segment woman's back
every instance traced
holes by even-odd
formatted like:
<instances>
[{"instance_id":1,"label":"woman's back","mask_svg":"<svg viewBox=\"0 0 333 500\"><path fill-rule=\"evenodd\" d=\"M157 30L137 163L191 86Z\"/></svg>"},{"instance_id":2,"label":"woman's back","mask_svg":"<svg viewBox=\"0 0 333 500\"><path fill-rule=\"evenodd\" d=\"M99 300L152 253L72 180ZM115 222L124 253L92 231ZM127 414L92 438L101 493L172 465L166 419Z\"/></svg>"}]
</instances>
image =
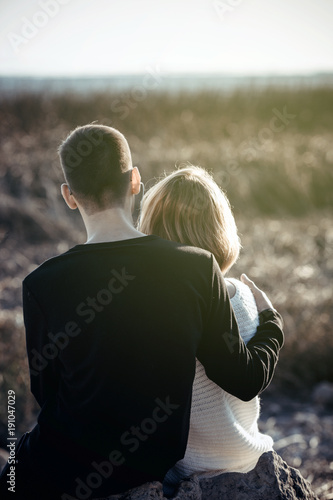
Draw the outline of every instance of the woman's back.
<instances>
[{"instance_id":1,"label":"woman's back","mask_svg":"<svg viewBox=\"0 0 333 500\"><path fill-rule=\"evenodd\" d=\"M261 454L272 449L273 442L271 437L261 434L258 429L259 408L259 398L257 397L247 402L242 401L227 393L220 388L206 376L204 368L197 360L193 391L189 437L185 456L168 473L165 479L165 484L167 488L176 484L182 479L196 472L201 472L205 475L213 476L225 472L248 472L254 468ZM230 298L236 316L241 336L246 344L254 336L259 322L256 304L251 291L246 285L236 279L229 279L229 283L235 287L235 294Z\"/></svg>"}]
</instances>

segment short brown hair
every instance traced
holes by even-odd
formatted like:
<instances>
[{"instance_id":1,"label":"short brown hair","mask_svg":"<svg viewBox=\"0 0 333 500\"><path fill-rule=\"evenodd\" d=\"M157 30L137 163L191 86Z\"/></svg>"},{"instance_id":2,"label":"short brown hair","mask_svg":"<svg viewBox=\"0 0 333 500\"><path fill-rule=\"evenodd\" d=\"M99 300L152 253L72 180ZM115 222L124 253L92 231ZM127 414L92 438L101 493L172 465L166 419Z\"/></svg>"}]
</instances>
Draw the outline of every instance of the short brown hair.
<instances>
[{"instance_id":1,"label":"short brown hair","mask_svg":"<svg viewBox=\"0 0 333 500\"><path fill-rule=\"evenodd\" d=\"M60 159L66 182L79 202L83 202L85 208L95 208L102 209L112 205L117 205L123 200L129 185L129 177L123 174L132 169L131 153L126 139L119 131L111 127L97 124L90 124L78 127L68 135L59 148Z\"/></svg>"},{"instance_id":2,"label":"short brown hair","mask_svg":"<svg viewBox=\"0 0 333 500\"><path fill-rule=\"evenodd\" d=\"M149 190L143 198L141 214L139 224L139 230L147 234L154 234L163 238L198 247L208 250L214 255L222 271L226 272L238 258L240 249L240 243L235 222L228 199L207 171L200 167L190 166L177 170L163 178Z\"/></svg>"}]
</instances>

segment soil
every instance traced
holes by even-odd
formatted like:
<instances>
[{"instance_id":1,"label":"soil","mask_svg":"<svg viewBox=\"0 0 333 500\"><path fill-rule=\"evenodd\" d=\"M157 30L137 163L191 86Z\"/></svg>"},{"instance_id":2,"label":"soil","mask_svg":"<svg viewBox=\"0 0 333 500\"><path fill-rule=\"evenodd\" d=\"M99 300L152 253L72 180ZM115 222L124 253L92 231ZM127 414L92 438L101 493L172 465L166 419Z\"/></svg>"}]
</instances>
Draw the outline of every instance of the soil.
<instances>
[{"instance_id":1,"label":"soil","mask_svg":"<svg viewBox=\"0 0 333 500\"><path fill-rule=\"evenodd\" d=\"M333 419L332 414L333 408L332 391L330 397L320 399L319 394L324 385L320 384L308 394L303 392L297 396L291 394L283 396L280 392L268 389L261 397L261 415L259 425L261 431L270 435L274 440L274 450L292 467L299 469L305 479L310 482L315 493L322 500L333 499ZM333 385L329 388L333 391Z\"/></svg>"}]
</instances>

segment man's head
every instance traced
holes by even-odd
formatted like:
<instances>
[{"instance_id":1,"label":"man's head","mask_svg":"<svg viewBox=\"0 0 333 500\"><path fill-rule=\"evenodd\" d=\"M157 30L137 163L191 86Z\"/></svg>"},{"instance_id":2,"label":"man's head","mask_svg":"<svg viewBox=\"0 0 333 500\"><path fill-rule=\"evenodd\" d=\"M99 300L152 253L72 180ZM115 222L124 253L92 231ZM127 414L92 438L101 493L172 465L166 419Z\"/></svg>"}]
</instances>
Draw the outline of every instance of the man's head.
<instances>
[{"instance_id":1,"label":"man's head","mask_svg":"<svg viewBox=\"0 0 333 500\"><path fill-rule=\"evenodd\" d=\"M59 147L59 152L61 164L67 185L61 186L64 197L68 204L68 195L73 194L76 200L84 209L87 214L117 206L123 206L127 195L130 189L130 183L133 171L130 149L124 136L117 130L107 126L95 124L78 127L70 134ZM135 176L139 173L135 170Z\"/></svg>"}]
</instances>

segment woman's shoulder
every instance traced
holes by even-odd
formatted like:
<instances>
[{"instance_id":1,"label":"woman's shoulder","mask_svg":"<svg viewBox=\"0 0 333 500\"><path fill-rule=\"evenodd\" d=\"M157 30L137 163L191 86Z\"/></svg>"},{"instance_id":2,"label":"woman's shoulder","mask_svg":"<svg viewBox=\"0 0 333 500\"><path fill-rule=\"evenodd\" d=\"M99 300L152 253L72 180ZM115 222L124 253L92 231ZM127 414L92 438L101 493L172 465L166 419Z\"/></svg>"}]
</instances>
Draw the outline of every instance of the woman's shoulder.
<instances>
[{"instance_id":1,"label":"woman's shoulder","mask_svg":"<svg viewBox=\"0 0 333 500\"><path fill-rule=\"evenodd\" d=\"M236 295L237 291L236 285L234 284L232 279L225 279L226 284L228 292L230 299L231 299ZM235 281L237 281L236 279Z\"/></svg>"}]
</instances>

